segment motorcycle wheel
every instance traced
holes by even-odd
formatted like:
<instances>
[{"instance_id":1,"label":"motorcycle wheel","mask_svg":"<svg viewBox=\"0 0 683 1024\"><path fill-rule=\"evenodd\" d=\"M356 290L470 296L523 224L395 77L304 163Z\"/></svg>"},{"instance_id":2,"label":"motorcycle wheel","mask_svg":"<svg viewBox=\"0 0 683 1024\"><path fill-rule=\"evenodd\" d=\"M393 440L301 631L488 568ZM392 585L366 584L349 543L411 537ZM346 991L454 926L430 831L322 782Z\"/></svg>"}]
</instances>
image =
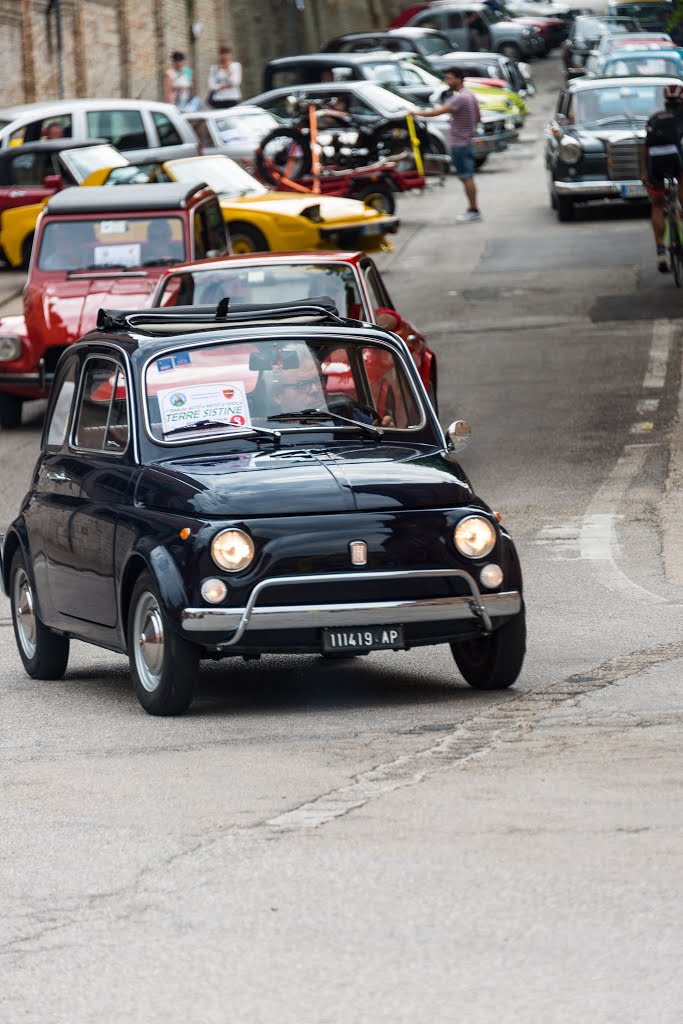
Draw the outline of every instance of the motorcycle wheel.
<instances>
[{"instance_id":1,"label":"motorcycle wheel","mask_svg":"<svg viewBox=\"0 0 683 1024\"><path fill-rule=\"evenodd\" d=\"M283 127L275 129L265 137L256 153L255 163L258 175L265 183L277 186L281 177L296 181L310 173L312 160L308 138L297 129Z\"/></svg>"}]
</instances>

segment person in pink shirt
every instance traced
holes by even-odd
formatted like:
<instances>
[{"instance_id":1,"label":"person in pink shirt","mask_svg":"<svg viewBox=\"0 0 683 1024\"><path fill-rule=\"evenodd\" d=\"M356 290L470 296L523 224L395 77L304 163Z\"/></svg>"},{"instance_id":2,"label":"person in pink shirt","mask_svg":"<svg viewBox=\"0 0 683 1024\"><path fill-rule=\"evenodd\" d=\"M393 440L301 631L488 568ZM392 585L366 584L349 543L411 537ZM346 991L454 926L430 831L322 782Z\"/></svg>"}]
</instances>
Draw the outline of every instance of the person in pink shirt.
<instances>
[{"instance_id":1,"label":"person in pink shirt","mask_svg":"<svg viewBox=\"0 0 683 1024\"><path fill-rule=\"evenodd\" d=\"M437 107L419 111L419 117L431 117L446 113L450 114L449 140L454 171L462 182L468 201L468 210L456 218L457 222L463 223L481 220L481 214L477 202L477 191L474 178L475 170L475 156L473 142L480 119L480 110L476 96L464 87L464 72L455 66L446 71L445 79L453 94L445 103Z\"/></svg>"}]
</instances>

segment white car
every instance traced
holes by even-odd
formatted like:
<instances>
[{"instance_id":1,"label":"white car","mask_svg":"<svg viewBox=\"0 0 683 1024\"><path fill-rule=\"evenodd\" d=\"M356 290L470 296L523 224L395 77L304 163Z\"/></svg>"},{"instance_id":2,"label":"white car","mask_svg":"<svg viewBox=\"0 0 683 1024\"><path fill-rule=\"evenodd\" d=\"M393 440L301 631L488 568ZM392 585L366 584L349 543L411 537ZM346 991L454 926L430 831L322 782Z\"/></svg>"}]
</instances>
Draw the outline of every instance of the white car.
<instances>
[{"instance_id":1,"label":"white car","mask_svg":"<svg viewBox=\"0 0 683 1024\"><path fill-rule=\"evenodd\" d=\"M166 159L176 159L198 155L199 148L197 138L191 126L173 105L145 100L108 99L69 99L21 105L0 109L0 148L62 137L74 139L105 139L133 162L143 162L156 158L159 148L163 148Z\"/></svg>"}]
</instances>

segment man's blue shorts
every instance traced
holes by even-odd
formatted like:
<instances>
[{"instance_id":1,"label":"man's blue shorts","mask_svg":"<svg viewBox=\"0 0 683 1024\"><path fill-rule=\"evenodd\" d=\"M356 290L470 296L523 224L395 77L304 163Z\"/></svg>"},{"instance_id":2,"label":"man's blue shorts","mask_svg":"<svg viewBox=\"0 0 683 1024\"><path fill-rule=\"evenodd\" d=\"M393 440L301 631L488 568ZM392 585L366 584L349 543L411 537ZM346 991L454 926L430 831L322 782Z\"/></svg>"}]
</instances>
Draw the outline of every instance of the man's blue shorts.
<instances>
[{"instance_id":1,"label":"man's blue shorts","mask_svg":"<svg viewBox=\"0 0 683 1024\"><path fill-rule=\"evenodd\" d=\"M466 180L474 177L476 166L474 152L474 146L470 145L458 147L451 147L451 154L454 171L460 180Z\"/></svg>"}]
</instances>

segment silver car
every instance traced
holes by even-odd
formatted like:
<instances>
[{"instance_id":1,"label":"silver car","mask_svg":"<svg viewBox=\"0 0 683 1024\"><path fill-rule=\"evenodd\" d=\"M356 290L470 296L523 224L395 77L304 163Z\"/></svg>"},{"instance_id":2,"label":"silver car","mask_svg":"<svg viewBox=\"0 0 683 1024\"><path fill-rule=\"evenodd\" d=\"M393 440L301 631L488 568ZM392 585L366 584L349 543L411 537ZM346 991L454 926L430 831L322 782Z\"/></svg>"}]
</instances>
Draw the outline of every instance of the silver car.
<instances>
[{"instance_id":1,"label":"silver car","mask_svg":"<svg viewBox=\"0 0 683 1024\"><path fill-rule=\"evenodd\" d=\"M260 106L241 104L231 108L195 112L183 115L197 135L204 154L224 154L251 170L253 166L255 153L263 138L280 123Z\"/></svg>"}]
</instances>

